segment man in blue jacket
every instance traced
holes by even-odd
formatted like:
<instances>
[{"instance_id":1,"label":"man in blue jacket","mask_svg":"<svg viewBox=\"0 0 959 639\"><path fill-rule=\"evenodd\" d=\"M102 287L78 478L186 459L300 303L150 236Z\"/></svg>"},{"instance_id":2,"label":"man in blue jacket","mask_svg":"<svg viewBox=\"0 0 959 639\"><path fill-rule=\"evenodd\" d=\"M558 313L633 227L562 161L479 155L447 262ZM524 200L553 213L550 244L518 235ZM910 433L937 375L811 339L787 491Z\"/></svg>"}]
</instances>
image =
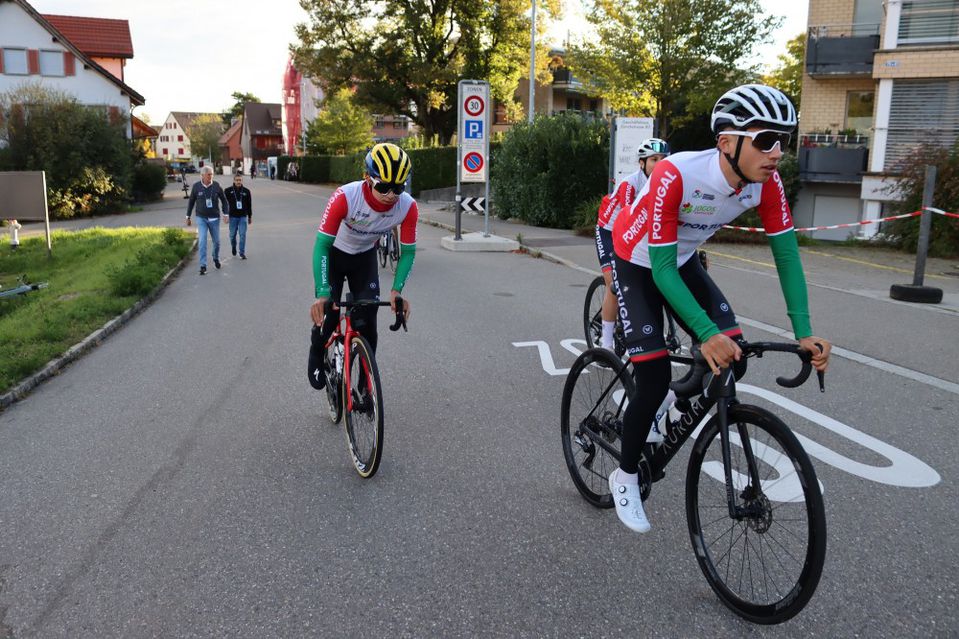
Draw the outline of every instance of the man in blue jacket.
<instances>
[{"instance_id":1,"label":"man in blue jacket","mask_svg":"<svg viewBox=\"0 0 959 639\"><path fill-rule=\"evenodd\" d=\"M206 275L207 239L207 231L213 237L213 263L218 270L221 266L219 259L219 232L220 202L225 213L228 209L228 203L223 191L219 184L213 180L213 170L211 166L205 166L200 169L201 180L193 184L190 195L186 217L186 225L191 225L191 215L195 206L197 219L200 262L200 275Z\"/></svg>"}]
</instances>

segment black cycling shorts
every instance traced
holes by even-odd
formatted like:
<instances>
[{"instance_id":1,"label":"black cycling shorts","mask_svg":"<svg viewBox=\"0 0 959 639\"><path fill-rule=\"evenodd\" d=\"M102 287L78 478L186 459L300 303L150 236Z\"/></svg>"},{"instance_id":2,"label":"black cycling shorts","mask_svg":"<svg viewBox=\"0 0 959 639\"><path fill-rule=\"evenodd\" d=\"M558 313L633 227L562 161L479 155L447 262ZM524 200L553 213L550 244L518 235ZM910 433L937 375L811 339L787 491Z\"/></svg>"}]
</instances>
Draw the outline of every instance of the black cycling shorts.
<instances>
[{"instance_id":1,"label":"black cycling shorts","mask_svg":"<svg viewBox=\"0 0 959 639\"><path fill-rule=\"evenodd\" d=\"M330 299L340 302L345 279L348 284L354 300L379 300L380 294L376 247L357 254L350 254L331 246L329 258ZM375 352L377 340L376 318L378 306L367 306L355 310L352 315L352 324L367 340ZM334 331L339 320L339 311L328 313L323 325L322 334L324 343Z\"/></svg>"},{"instance_id":2,"label":"black cycling shorts","mask_svg":"<svg viewBox=\"0 0 959 639\"><path fill-rule=\"evenodd\" d=\"M694 335L669 306L653 279L651 269L631 263L614 255L613 266L613 290L618 292L619 317L622 323L627 351L632 361L637 362L668 356L664 335L665 330L664 309L668 310L680 327L689 334ZM734 313L726 299L703 267L699 259L694 256L679 268L680 276L696 300L722 332L733 337L741 334Z\"/></svg>"},{"instance_id":3,"label":"black cycling shorts","mask_svg":"<svg viewBox=\"0 0 959 639\"><path fill-rule=\"evenodd\" d=\"M604 273L612 270L613 245L612 232L597 225L595 233L596 246L597 254L601 269Z\"/></svg>"}]
</instances>

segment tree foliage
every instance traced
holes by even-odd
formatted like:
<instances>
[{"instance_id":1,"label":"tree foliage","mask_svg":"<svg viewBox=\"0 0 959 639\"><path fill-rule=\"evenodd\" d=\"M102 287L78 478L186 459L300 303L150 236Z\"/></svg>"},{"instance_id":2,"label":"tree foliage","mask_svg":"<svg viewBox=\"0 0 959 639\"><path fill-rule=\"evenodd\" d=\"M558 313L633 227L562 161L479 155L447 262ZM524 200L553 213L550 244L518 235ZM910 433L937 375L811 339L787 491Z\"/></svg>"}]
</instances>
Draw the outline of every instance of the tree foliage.
<instances>
[{"instance_id":1,"label":"tree foliage","mask_svg":"<svg viewBox=\"0 0 959 639\"><path fill-rule=\"evenodd\" d=\"M349 89L341 89L335 93L327 96L318 115L310 124L307 130L307 146L309 154L319 154L342 155L354 153L364 150L373 144L372 125L372 114L366 109L354 103L352 93Z\"/></svg>"},{"instance_id":2,"label":"tree foliage","mask_svg":"<svg viewBox=\"0 0 959 639\"><path fill-rule=\"evenodd\" d=\"M613 107L633 115L657 118L659 137L668 137L672 129L707 111L726 88L755 77L757 69L745 66L756 44L766 42L782 20L764 15L759 0L596 0L588 17L597 34L571 46L567 62L576 75L591 90L609 99Z\"/></svg>"},{"instance_id":3,"label":"tree foliage","mask_svg":"<svg viewBox=\"0 0 959 639\"><path fill-rule=\"evenodd\" d=\"M355 100L375 112L406 115L419 125L427 138L439 133L443 144L455 133L457 82L463 78L489 80L492 95L515 114L518 110L514 97L520 78L528 73L530 40L529 0L299 0L310 20L295 27L299 42L291 47L297 67L320 83L329 93L343 87L356 87ZM545 11L537 16L538 32L544 31L549 15L559 15L559 0L536 0ZM539 82L549 82L547 49L541 46L537 55Z\"/></svg>"},{"instance_id":4,"label":"tree foliage","mask_svg":"<svg viewBox=\"0 0 959 639\"><path fill-rule=\"evenodd\" d=\"M240 117L243 112L245 104L250 102L259 103L262 101L252 93L234 92L230 95L234 101L233 105L228 109L222 113L222 119L225 126L230 126L233 120Z\"/></svg>"},{"instance_id":5,"label":"tree foliage","mask_svg":"<svg viewBox=\"0 0 959 639\"><path fill-rule=\"evenodd\" d=\"M44 170L46 175L51 212L57 217L95 213L115 209L128 196L135 153L125 133L129 122L124 115L103 108L82 105L74 97L34 84L28 84L0 95L0 120L6 125L0 128L0 147L5 145L4 164L11 170Z\"/></svg>"},{"instance_id":6,"label":"tree foliage","mask_svg":"<svg viewBox=\"0 0 959 639\"><path fill-rule=\"evenodd\" d=\"M895 194L904 198L897 206L898 213L908 213L921 209L925 179L925 166L930 165L937 166L937 173L932 206L948 212L959 212L959 141L950 148L920 145L902 166L902 179L895 189ZM933 214L928 255L942 257L953 257L959 255L959 219ZM882 224L882 233L888 237L901 249L911 252L917 251L920 218L913 217Z\"/></svg>"},{"instance_id":7,"label":"tree foliage","mask_svg":"<svg viewBox=\"0 0 959 639\"><path fill-rule=\"evenodd\" d=\"M786 45L786 52L777 56L780 64L763 78L764 83L779 89L788 95L797 107L800 103L802 86L802 80L805 61L806 33L801 33L788 41Z\"/></svg>"},{"instance_id":8,"label":"tree foliage","mask_svg":"<svg viewBox=\"0 0 959 639\"><path fill-rule=\"evenodd\" d=\"M221 118L214 114L201 114L192 120L185 131L190 141L191 152L193 156L202 157L210 156L211 162L218 162L220 157L219 139L224 133L225 128Z\"/></svg>"}]
</instances>

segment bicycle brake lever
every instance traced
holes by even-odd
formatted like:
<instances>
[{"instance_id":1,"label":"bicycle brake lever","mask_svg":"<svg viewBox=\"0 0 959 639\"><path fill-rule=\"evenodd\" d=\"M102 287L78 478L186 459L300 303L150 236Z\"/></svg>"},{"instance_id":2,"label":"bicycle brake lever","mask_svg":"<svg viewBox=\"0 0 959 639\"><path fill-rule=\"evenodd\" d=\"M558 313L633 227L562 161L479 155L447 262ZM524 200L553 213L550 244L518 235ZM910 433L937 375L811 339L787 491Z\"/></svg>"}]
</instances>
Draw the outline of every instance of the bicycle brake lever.
<instances>
[{"instance_id":1,"label":"bicycle brake lever","mask_svg":"<svg viewBox=\"0 0 959 639\"><path fill-rule=\"evenodd\" d=\"M825 393L825 388L824 381L825 373L822 371L817 371L817 375L819 383L820 392Z\"/></svg>"},{"instance_id":2,"label":"bicycle brake lever","mask_svg":"<svg viewBox=\"0 0 959 639\"><path fill-rule=\"evenodd\" d=\"M401 325L405 332L408 332L405 317L405 304L403 299L401 296L397 296L395 301L397 310L395 322L388 327L392 331L398 331Z\"/></svg>"}]
</instances>

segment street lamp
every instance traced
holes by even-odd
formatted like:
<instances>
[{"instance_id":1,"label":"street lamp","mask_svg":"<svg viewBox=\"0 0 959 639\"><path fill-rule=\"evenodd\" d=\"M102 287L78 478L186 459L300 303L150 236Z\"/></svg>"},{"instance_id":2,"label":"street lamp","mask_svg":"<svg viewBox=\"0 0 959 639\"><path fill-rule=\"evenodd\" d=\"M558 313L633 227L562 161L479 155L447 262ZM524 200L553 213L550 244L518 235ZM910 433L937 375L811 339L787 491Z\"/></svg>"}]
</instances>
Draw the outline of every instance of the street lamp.
<instances>
[{"instance_id":1,"label":"street lamp","mask_svg":"<svg viewBox=\"0 0 959 639\"><path fill-rule=\"evenodd\" d=\"M536 24L536 0L531 0L532 7L531 20L531 53L529 81L529 99L528 122L532 124L534 117L535 77L535 46Z\"/></svg>"}]
</instances>

